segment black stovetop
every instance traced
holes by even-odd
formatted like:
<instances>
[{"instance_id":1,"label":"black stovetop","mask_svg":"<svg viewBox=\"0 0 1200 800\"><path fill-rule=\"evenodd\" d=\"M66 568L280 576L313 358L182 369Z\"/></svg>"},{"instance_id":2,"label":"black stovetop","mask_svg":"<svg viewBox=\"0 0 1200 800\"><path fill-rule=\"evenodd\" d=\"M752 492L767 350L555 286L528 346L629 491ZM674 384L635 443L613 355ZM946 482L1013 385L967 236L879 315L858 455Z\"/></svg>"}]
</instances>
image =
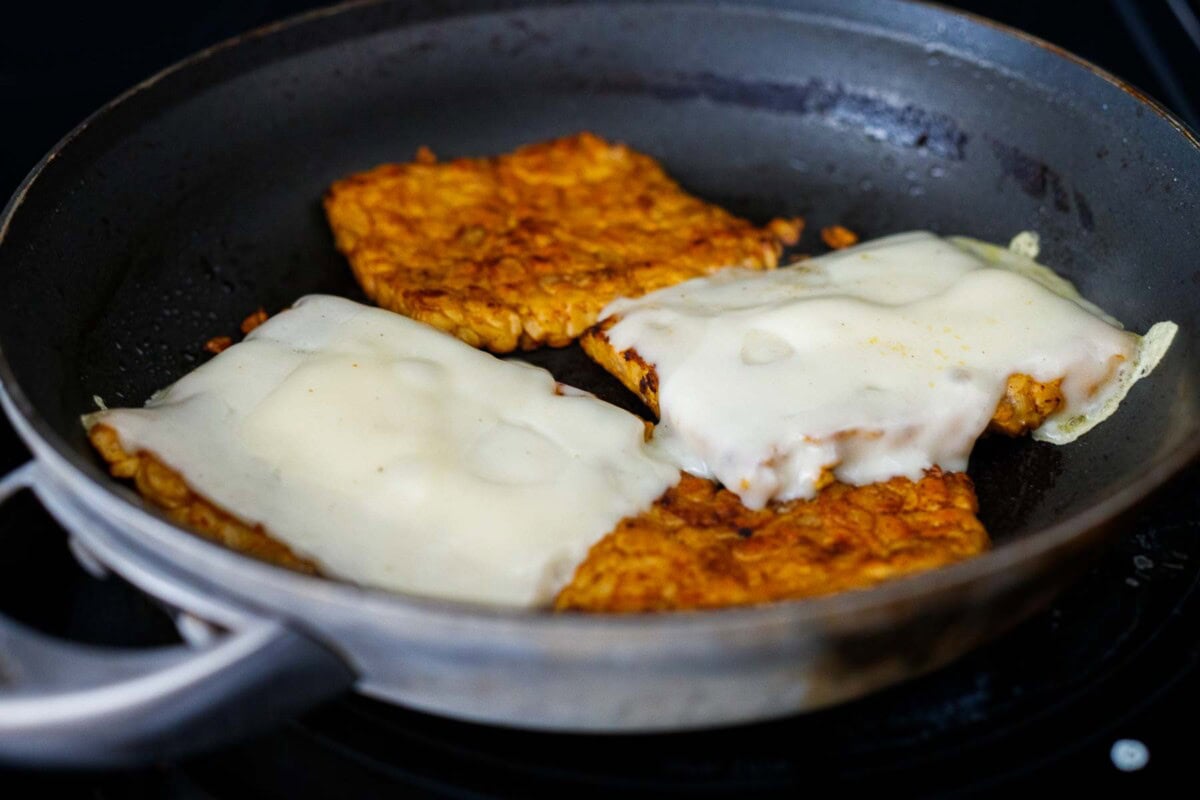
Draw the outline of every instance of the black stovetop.
<instances>
[{"instance_id":1,"label":"black stovetop","mask_svg":"<svg viewBox=\"0 0 1200 800\"><path fill-rule=\"evenodd\" d=\"M379 796L383 795L524 796L545 788L588 794L759 795L831 786L913 795L1003 794L1062 785L1080 791L1160 792L1193 775L1191 736L1180 735L1200 707L1200 492L1200 464L1178 477L1132 518L1130 532L1048 611L945 670L846 706L778 722L702 733L635 737L585 737L526 733L452 722L355 698L340 699L265 737L196 759L113 774L0 772L0 795L15 797L54 789L89 797ZM211 1L203 4L123 3L118 10L102 3L65 17L63 7L25 8L21 24L0 25L0 86L10 122L0 160L0 194L6 194L61 134L109 97L182 55L247 28L316 5L296 0ZM95 580L74 564L62 533L29 496L0 507L0 610L44 630L83 641L133 645L176 640L172 623L153 603L117 579ZM1086 4L1003 2L953 3L1045 37L1116 72L1157 96L1197 127L1200 32L1195 2L1116 0ZM0 473L28 457L6 423L0 420Z\"/></svg>"}]
</instances>

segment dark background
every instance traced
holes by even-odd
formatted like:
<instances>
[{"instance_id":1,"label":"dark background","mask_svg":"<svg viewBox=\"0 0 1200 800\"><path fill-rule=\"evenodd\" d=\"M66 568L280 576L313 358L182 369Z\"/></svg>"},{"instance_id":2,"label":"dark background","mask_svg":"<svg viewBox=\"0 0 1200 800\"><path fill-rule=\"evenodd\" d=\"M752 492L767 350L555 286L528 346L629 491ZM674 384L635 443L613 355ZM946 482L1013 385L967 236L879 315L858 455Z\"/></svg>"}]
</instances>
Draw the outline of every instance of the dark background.
<instances>
[{"instance_id":1,"label":"dark background","mask_svg":"<svg viewBox=\"0 0 1200 800\"><path fill-rule=\"evenodd\" d=\"M186 2L7 3L0 20L0 90L6 122L0 166L0 189L5 195L55 142L89 113L120 92L188 54L256 26L328 4L309 0L193 0ZM1196 127L1200 73L1200 51L1172 13L1167 0L1093 0L1081 3L1062 0L968 0L943 3L1002 21L1056 43L1104 67L1156 96ZM1175 0L1185 5L1196 0Z\"/></svg>"},{"instance_id":2,"label":"dark background","mask_svg":"<svg viewBox=\"0 0 1200 800\"><path fill-rule=\"evenodd\" d=\"M927 765L927 770L945 772L941 788L978 782L980 790L1008 795L1026 788L1058 788L1069 783L1074 791L1131 791L1156 794L1194 776L1191 725L1200 706L1196 635L1200 612L1193 594L1192 571L1160 585L1161 597L1146 596L1129 625L1143 627L1141 634L1123 631L1132 654L1085 695L1020 734L975 747L974 755ZM0 102L6 123L0 153L0 196L7 196L60 137L111 97L188 54L250 28L324 4L299 0L215 0L173 3L25 3L0 15ZM1031 32L1097 63L1147 91L1197 128L1200 105L1200 29L1189 30L1178 9L1197 10L1196 0L1094 0L1086 3L997 1L948 3ZM132 644L170 640L174 634L166 617L118 582L89 580L68 558L64 539L29 498L19 498L0 511L0 610L37 627L86 641ZM1066 601L1028 627L1052 637L1064 616L1089 625L1088 580L1103 593L1147 578L1135 565L1153 548L1182 548L1200 532L1200 506L1195 497L1199 471L1194 466L1155 499L1156 507L1142 514L1134 533ZM171 764L151 770L119 775L59 775L0 772L0 796L17 796L58 789L76 796L210 796ZM1126 736L1147 742L1152 754L1150 766L1136 774L1114 770L1108 756L1112 742ZM5 422L0 420L0 473L28 457ZM974 658L976 675L985 674L990 660L1002 660L1006 640ZM30 576L45 575L44 591L29 592ZM899 794L922 791L897 781L889 787ZM236 759L210 769L237 772ZM1094 607L1097 617L1129 611ZM1144 630L1151 609L1155 613L1152 634ZM238 785L236 774L221 788Z\"/></svg>"}]
</instances>

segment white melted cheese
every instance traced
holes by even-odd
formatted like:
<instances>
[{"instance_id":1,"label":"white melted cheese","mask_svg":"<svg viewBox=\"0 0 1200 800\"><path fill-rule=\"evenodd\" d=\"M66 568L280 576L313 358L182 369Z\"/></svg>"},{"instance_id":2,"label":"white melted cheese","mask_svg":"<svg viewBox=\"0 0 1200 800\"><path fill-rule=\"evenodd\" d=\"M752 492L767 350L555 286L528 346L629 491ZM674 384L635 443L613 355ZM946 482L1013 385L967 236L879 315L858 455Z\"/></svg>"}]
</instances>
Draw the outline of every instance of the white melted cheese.
<instances>
[{"instance_id":1,"label":"white melted cheese","mask_svg":"<svg viewBox=\"0 0 1200 800\"><path fill-rule=\"evenodd\" d=\"M1168 347L1176 326L1160 322L1144 339L1126 331L1080 296L1069 283L1022 254L962 239L946 240L922 231L888 237L767 273L737 268L609 305L601 316L619 316L607 337L618 350L634 348L657 372L661 418L654 437L658 447L684 470L720 481L755 509L774 499L811 498L826 467L841 481L861 485L900 476L916 479L931 466L964 471L973 444L991 419L1010 375L1021 373L1046 383L1061 378L1065 404L1035 432L1035 438L1062 443L1073 439L1112 413L1133 382L1149 373Z\"/></svg>"},{"instance_id":2,"label":"white melted cheese","mask_svg":"<svg viewBox=\"0 0 1200 800\"><path fill-rule=\"evenodd\" d=\"M126 451L150 451L182 474L194 490L245 521L262 524L273 536L318 563L327 574L371 586L417 594L508 605L535 606L549 602L593 544L625 517L645 509L680 477L678 469L648 454L641 419L586 394L556 394L556 382L546 370L494 358L430 327L390 312L327 296L309 296L254 330L247 338L157 394L141 409L101 410L84 418L86 427L102 422L117 429Z\"/></svg>"}]
</instances>

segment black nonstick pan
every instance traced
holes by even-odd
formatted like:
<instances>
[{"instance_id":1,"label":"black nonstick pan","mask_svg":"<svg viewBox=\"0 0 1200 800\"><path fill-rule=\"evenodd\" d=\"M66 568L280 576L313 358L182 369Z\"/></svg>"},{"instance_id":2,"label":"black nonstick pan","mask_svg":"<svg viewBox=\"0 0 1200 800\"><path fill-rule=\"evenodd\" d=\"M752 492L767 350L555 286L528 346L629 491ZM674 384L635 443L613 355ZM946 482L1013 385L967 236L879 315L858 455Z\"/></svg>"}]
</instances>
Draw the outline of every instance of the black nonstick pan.
<instances>
[{"instance_id":1,"label":"black nonstick pan","mask_svg":"<svg viewBox=\"0 0 1200 800\"><path fill-rule=\"evenodd\" d=\"M865 0L759 0L753 3L353 3L256 31L194 56L128 92L71 132L24 181L0 221L0 398L35 459L0 482L0 499L25 487L35 492L87 553L179 612L190 643L164 650L111 652L54 641L0 618L0 758L79 764L132 762L215 745L349 689L435 713L501 725L567 731L647 732L736 724L826 706L936 668L1041 608L1120 527L1121 515L1194 457L1200 446L1200 143L1184 126L1119 80L1036 39L936 7ZM85 440L79 418L99 395L111 405L135 405L199 363L205 339L228 332L260 304L272 312L313 291L362 298L331 241L318 201L332 179L432 146L441 156L489 154L586 128L653 154L693 192L752 218L804 214L811 230L799 249L817 249L812 231L837 221L869 237L919 227L1003 243L1022 229L1041 233L1044 260L1135 331L1169 318L1182 330L1155 374L1135 387L1119 414L1070 447L986 439L970 463L994 550L972 561L874 589L811 601L714 612L626 617L585 617L511 611L383 593L287 572L229 552L176 528L105 474ZM526 355L563 379L631 407L631 399L573 348Z\"/></svg>"}]
</instances>

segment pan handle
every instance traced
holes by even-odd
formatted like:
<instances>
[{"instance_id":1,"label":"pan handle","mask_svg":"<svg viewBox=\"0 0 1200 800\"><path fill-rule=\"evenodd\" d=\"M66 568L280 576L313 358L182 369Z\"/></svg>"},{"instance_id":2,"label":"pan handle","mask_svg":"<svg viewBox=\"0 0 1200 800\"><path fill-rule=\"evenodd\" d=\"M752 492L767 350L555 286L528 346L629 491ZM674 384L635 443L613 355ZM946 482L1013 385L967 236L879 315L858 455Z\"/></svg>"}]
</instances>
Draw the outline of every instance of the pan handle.
<instances>
[{"instance_id":1,"label":"pan handle","mask_svg":"<svg viewBox=\"0 0 1200 800\"><path fill-rule=\"evenodd\" d=\"M51 638L0 615L0 761L42 766L100 767L129 766L204 750L267 729L352 687L354 676L335 654L283 623L267 619L253 619L202 647L180 645L138 650L81 645ZM39 467L32 461L0 480L0 504L20 490L32 488Z\"/></svg>"}]
</instances>

